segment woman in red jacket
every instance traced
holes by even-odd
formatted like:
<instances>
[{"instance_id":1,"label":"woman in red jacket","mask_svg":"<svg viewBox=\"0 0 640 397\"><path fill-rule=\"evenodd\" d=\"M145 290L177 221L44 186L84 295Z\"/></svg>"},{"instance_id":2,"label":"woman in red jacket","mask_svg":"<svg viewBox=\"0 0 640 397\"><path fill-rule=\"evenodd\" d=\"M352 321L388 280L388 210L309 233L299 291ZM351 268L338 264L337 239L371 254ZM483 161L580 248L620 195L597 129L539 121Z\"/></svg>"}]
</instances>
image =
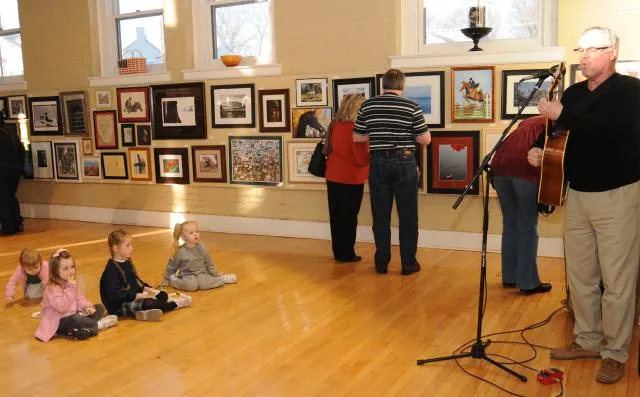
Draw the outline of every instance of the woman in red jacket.
<instances>
[{"instance_id":1,"label":"woman in red jacket","mask_svg":"<svg viewBox=\"0 0 640 397\"><path fill-rule=\"evenodd\" d=\"M327 134L326 145L327 164L326 175L327 191L333 252L335 260L339 262L355 262L360 261L361 257L356 255L354 249L356 237L357 219L363 195L363 189L369 173L369 150L367 143L354 143L352 138L355 118L365 98L357 94L349 94L344 97Z\"/></svg>"}]
</instances>

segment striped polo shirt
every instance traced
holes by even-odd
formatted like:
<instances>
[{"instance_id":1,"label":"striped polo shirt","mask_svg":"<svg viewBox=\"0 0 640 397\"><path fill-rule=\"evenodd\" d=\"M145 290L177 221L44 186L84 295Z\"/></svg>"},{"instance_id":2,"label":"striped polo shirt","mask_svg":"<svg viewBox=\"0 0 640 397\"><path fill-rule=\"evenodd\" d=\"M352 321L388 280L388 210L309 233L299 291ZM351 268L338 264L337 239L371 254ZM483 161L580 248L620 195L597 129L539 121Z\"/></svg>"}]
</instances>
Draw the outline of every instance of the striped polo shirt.
<instances>
[{"instance_id":1,"label":"striped polo shirt","mask_svg":"<svg viewBox=\"0 0 640 397\"><path fill-rule=\"evenodd\" d=\"M358 135L369 136L369 151L409 148L407 149L415 149L416 137L424 134L428 131L428 127L423 116L422 110L418 104L411 100L393 93L388 92L365 101L358 113L353 132Z\"/></svg>"}]
</instances>

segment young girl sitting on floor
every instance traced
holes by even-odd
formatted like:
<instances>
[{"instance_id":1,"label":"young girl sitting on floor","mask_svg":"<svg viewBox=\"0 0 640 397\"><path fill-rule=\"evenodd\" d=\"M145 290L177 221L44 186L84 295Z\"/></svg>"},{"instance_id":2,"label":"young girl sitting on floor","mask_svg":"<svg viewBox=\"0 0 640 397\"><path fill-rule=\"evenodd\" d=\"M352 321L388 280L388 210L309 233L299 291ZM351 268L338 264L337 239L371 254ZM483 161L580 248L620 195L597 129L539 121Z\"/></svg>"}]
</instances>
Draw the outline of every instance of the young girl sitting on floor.
<instances>
[{"instance_id":1,"label":"young girl sitting on floor","mask_svg":"<svg viewBox=\"0 0 640 397\"><path fill-rule=\"evenodd\" d=\"M49 261L50 267L49 281L45 288L42 302L41 321L35 333L35 337L47 343L54 335L67 336L80 340L97 335L99 331L117 324L117 316L107 316L102 318L106 309L101 305L93 305L78 291L76 280L76 269L74 259L66 249L60 247L51 257Z\"/></svg>"},{"instance_id":2,"label":"young girl sitting on floor","mask_svg":"<svg viewBox=\"0 0 640 397\"><path fill-rule=\"evenodd\" d=\"M174 237L173 249L173 253L168 262L165 273L165 283L169 284L174 288L189 291L209 289L220 287L227 283L233 283L237 282L237 278L235 274L227 273L218 273L205 246L200 240L196 222L190 221L181 223L177 223L174 228L173 239ZM179 241L181 237L185 243L180 246Z\"/></svg>"},{"instance_id":3,"label":"young girl sitting on floor","mask_svg":"<svg viewBox=\"0 0 640 397\"><path fill-rule=\"evenodd\" d=\"M108 236L108 244L111 256L104 270L100 280L100 293L102 301L109 313L121 316L134 317L138 320L149 321L159 321L164 312L184 307L189 306L192 299L186 295L181 295L174 301L169 299L167 293L163 291L159 292L143 281L138 275L131 258L133 250L131 235L123 230L115 230ZM155 295L155 297L148 297L145 291Z\"/></svg>"},{"instance_id":4,"label":"young girl sitting on floor","mask_svg":"<svg viewBox=\"0 0 640 397\"><path fill-rule=\"evenodd\" d=\"M7 303L13 303L17 283L24 283L23 291L25 296L29 299L37 299L42 298L44 289L48 281L49 275L48 261L42 259L38 251L27 248L22 250L19 257L19 264L7 284L5 292Z\"/></svg>"}]
</instances>

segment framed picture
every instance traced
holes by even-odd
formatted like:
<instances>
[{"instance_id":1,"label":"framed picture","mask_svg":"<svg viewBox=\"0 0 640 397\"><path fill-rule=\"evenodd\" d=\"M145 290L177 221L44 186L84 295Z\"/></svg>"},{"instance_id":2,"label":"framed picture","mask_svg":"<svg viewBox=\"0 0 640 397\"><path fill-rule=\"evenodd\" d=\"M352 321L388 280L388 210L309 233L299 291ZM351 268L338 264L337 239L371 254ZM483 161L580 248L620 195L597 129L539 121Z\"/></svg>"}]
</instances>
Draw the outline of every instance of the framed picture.
<instances>
[{"instance_id":1,"label":"framed picture","mask_svg":"<svg viewBox=\"0 0 640 397\"><path fill-rule=\"evenodd\" d=\"M34 176L34 179L53 179L55 175L54 173L53 160L53 150L51 141L31 141L32 160Z\"/></svg>"},{"instance_id":2,"label":"framed picture","mask_svg":"<svg viewBox=\"0 0 640 397\"><path fill-rule=\"evenodd\" d=\"M7 119L8 117L8 106L7 97L0 97L0 112L2 112L2 117L3 119Z\"/></svg>"},{"instance_id":3,"label":"framed picture","mask_svg":"<svg viewBox=\"0 0 640 397\"><path fill-rule=\"evenodd\" d=\"M90 138L83 138L81 142L82 148L82 155L85 156L89 156L93 155L93 146L92 142Z\"/></svg>"},{"instance_id":4,"label":"framed picture","mask_svg":"<svg viewBox=\"0 0 640 397\"><path fill-rule=\"evenodd\" d=\"M375 95L375 77L365 77L363 78L337 79L333 79L333 108L337 112L338 109L343 97L349 94L358 94L362 96L366 99L368 99Z\"/></svg>"},{"instance_id":5,"label":"framed picture","mask_svg":"<svg viewBox=\"0 0 640 397\"><path fill-rule=\"evenodd\" d=\"M332 118L332 109L329 107L320 107L316 108L293 108L292 111L292 134L294 138L309 138L324 137Z\"/></svg>"},{"instance_id":6,"label":"framed picture","mask_svg":"<svg viewBox=\"0 0 640 397\"><path fill-rule=\"evenodd\" d=\"M260 115L259 124L259 130L262 132L290 132L290 112L289 89L277 89L275 90L259 90L258 95L259 111Z\"/></svg>"},{"instance_id":7,"label":"framed picture","mask_svg":"<svg viewBox=\"0 0 640 397\"><path fill-rule=\"evenodd\" d=\"M89 132L89 125L88 106L87 93L84 91L72 91L68 92L60 92L60 99L64 124L64 131L65 135L74 136L88 136Z\"/></svg>"},{"instance_id":8,"label":"framed picture","mask_svg":"<svg viewBox=\"0 0 640 397\"><path fill-rule=\"evenodd\" d=\"M234 136L229 136L230 179L230 183L235 184L264 185L281 186L283 181L282 174L282 137L260 137L250 136L246 137Z\"/></svg>"},{"instance_id":9,"label":"framed picture","mask_svg":"<svg viewBox=\"0 0 640 397\"><path fill-rule=\"evenodd\" d=\"M232 128L255 128L255 122L254 89L254 84L240 84L238 85L217 85L211 86L212 116L212 124L213 128L219 128L223 127Z\"/></svg>"},{"instance_id":10,"label":"framed picture","mask_svg":"<svg viewBox=\"0 0 640 397\"><path fill-rule=\"evenodd\" d=\"M149 96L148 87L127 87L125 88L116 88L116 92L118 115L119 122L146 122L150 121Z\"/></svg>"},{"instance_id":11,"label":"framed picture","mask_svg":"<svg viewBox=\"0 0 640 397\"><path fill-rule=\"evenodd\" d=\"M157 183L189 184L189 163L188 148L154 148L155 176Z\"/></svg>"},{"instance_id":12,"label":"framed picture","mask_svg":"<svg viewBox=\"0 0 640 397\"><path fill-rule=\"evenodd\" d=\"M95 106L98 107L113 107L112 95L112 91L109 89L99 89L95 91Z\"/></svg>"},{"instance_id":13,"label":"framed picture","mask_svg":"<svg viewBox=\"0 0 640 397\"><path fill-rule=\"evenodd\" d=\"M31 97L28 99L30 112L29 110L31 133L32 136L45 135L63 135L62 116L61 117L60 100L58 96L51 96L49 97Z\"/></svg>"},{"instance_id":14,"label":"framed picture","mask_svg":"<svg viewBox=\"0 0 640 397\"><path fill-rule=\"evenodd\" d=\"M153 139L207 139L207 132L205 122L205 95L203 82L151 86L151 93L153 105Z\"/></svg>"},{"instance_id":15,"label":"framed picture","mask_svg":"<svg viewBox=\"0 0 640 397\"><path fill-rule=\"evenodd\" d=\"M9 119L18 119L22 117L20 116L27 117L27 97L23 95L16 96L7 96L7 109L8 113L7 114Z\"/></svg>"},{"instance_id":16,"label":"framed picture","mask_svg":"<svg viewBox=\"0 0 640 397\"><path fill-rule=\"evenodd\" d=\"M98 150L105 149L118 149L118 140L116 128L117 124L116 119L116 112L113 110L107 110L103 111L93 111L94 133L95 148Z\"/></svg>"},{"instance_id":17,"label":"framed picture","mask_svg":"<svg viewBox=\"0 0 640 397\"><path fill-rule=\"evenodd\" d=\"M123 147L136 146L136 137L135 124L125 124L120 124L121 134L121 141Z\"/></svg>"},{"instance_id":18,"label":"framed picture","mask_svg":"<svg viewBox=\"0 0 640 397\"><path fill-rule=\"evenodd\" d=\"M451 87L451 122L470 123L476 122L485 123L489 123L494 121L494 66L482 66L480 67L456 67L452 68Z\"/></svg>"},{"instance_id":19,"label":"framed picture","mask_svg":"<svg viewBox=\"0 0 640 397\"><path fill-rule=\"evenodd\" d=\"M516 115L518 110L528 97L537 84L537 79L530 80L519 82L522 78L547 70L545 69L529 69L525 70L506 70L502 72L501 119L511 119ZM539 114L537 106L541 98L548 97L549 89L554 80L554 76L550 76L544 80L542 85L529 103L524 109L520 117L524 119ZM564 86L560 83L559 88L561 94Z\"/></svg>"},{"instance_id":20,"label":"framed picture","mask_svg":"<svg viewBox=\"0 0 640 397\"><path fill-rule=\"evenodd\" d=\"M101 158L103 175L103 179L110 179L125 180L129 179L127 163L126 153L122 152L101 152Z\"/></svg>"},{"instance_id":21,"label":"framed picture","mask_svg":"<svg viewBox=\"0 0 640 397\"><path fill-rule=\"evenodd\" d=\"M149 146L151 145L151 126L149 125L137 125L136 128L136 133L137 143L138 145Z\"/></svg>"},{"instance_id":22,"label":"framed picture","mask_svg":"<svg viewBox=\"0 0 640 397\"><path fill-rule=\"evenodd\" d=\"M288 142L287 146L288 152L288 178L289 182L316 183L324 183L325 179L313 175L308 172L308 168L310 160L316 146L317 142Z\"/></svg>"},{"instance_id":23,"label":"framed picture","mask_svg":"<svg viewBox=\"0 0 640 397\"><path fill-rule=\"evenodd\" d=\"M192 146L193 180L195 182L227 182L226 167L226 154L224 145L213 145L209 146Z\"/></svg>"},{"instance_id":24,"label":"framed picture","mask_svg":"<svg viewBox=\"0 0 640 397\"><path fill-rule=\"evenodd\" d=\"M81 157L81 164L82 174L83 178L96 179L101 179L102 177L100 157Z\"/></svg>"},{"instance_id":25,"label":"framed picture","mask_svg":"<svg viewBox=\"0 0 640 397\"><path fill-rule=\"evenodd\" d=\"M306 107L328 106L328 98L327 89L328 83L327 78L315 78L311 79L296 79L296 107Z\"/></svg>"},{"instance_id":26,"label":"framed picture","mask_svg":"<svg viewBox=\"0 0 640 397\"><path fill-rule=\"evenodd\" d=\"M80 181L80 174L79 149L77 141L55 141L53 144L55 160L56 180L65 181Z\"/></svg>"},{"instance_id":27,"label":"framed picture","mask_svg":"<svg viewBox=\"0 0 640 397\"><path fill-rule=\"evenodd\" d=\"M133 181L152 181L151 153L150 148L134 147L129 149L128 153L129 159L129 167L131 171L130 179Z\"/></svg>"},{"instance_id":28,"label":"framed picture","mask_svg":"<svg viewBox=\"0 0 640 397\"><path fill-rule=\"evenodd\" d=\"M427 150L427 193L434 193L457 194L462 192L473 177L479 166L479 131L431 131L432 140ZM468 193L476 195L479 193L479 187L477 181Z\"/></svg>"}]
</instances>

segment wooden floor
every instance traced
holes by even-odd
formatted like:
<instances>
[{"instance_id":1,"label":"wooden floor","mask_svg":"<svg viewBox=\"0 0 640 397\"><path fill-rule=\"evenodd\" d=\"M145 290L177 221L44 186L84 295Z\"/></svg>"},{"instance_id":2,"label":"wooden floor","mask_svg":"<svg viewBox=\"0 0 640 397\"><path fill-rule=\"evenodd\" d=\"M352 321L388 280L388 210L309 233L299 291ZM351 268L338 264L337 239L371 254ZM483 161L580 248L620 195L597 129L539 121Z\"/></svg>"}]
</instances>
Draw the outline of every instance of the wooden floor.
<instances>
[{"instance_id":1,"label":"wooden floor","mask_svg":"<svg viewBox=\"0 0 640 397\"><path fill-rule=\"evenodd\" d=\"M458 346L475 337L480 253L419 248L420 273L407 277L400 276L396 246L389 275L376 275L372 268L373 245L359 243L358 252L365 258L360 264L335 264L330 257L330 242L324 241L211 233L202 234L219 270L237 273L240 282L217 290L193 293L193 307L167 314L158 324L126 320L96 337L79 343L57 338L45 345L32 337L39 321L29 316L40 307L20 300L11 307L3 307L0 317L0 348L5 359L0 360L0 396L84 396L88 395L169 396L500 396L507 394L462 372L452 360L417 367L415 360L451 354ZM25 234L0 239L0 283L4 286L16 266L17 253L24 247L42 248L47 256L55 247L66 246L77 260L80 285L92 301L99 302L99 277L109 255L105 238L115 226L56 220L27 220ZM553 292L529 297L501 287L499 254L488 254L488 302L484 322L484 333L518 329L542 320L560 307L564 294L563 264L560 259L539 258L541 278L553 284ZM624 378L616 385L604 386L594 382L598 361L552 362L545 348L537 348L537 356L527 365L536 369L558 367L566 371L565 396L640 396L640 385L637 369L638 327ZM151 283L160 283L171 237L168 229L125 227L134 237L134 259L143 279ZM556 396L560 385L544 386L535 381L536 372L516 365L512 368L530 378L525 384L482 360L466 358L459 363L471 372L523 396ZM570 341L572 325L566 311L562 310L543 328L526 333L531 342L546 346L558 346ZM532 350L522 345L493 343L487 352L521 360L535 356ZM519 335L492 337L496 340L520 341Z\"/></svg>"}]
</instances>

